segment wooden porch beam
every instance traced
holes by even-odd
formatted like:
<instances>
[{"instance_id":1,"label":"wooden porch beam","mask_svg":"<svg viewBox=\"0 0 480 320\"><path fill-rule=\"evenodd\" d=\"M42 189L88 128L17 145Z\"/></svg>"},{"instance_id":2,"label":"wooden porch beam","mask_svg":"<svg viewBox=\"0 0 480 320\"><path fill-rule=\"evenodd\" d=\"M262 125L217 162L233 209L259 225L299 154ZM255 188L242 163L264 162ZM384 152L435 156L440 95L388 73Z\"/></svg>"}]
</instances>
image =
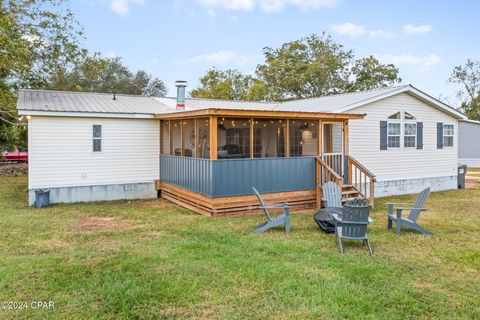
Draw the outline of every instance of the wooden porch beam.
<instances>
[{"instance_id":1,"label":"wooden porch beam","mask_svg":"<svg viewBox=\"0 0 480 320\"><path fill-rule=\"evenodd\" d=\"M217 117L215 116L210 116L209 120L210 132L210 159L212 160L216 160L217 158L217 130Z\"/></svg>"},{"instance_id":2,"label":"wooden porch beam","mask_svg":"<svg viewBox=\"0 0 480 320\"><path fill-rule=\"evenodd\" d=\"M250 158L254 159L254 118L250 118L250 135L249 139L250 143L249 150L250 148Z\"/></svg>"}]
</instances>

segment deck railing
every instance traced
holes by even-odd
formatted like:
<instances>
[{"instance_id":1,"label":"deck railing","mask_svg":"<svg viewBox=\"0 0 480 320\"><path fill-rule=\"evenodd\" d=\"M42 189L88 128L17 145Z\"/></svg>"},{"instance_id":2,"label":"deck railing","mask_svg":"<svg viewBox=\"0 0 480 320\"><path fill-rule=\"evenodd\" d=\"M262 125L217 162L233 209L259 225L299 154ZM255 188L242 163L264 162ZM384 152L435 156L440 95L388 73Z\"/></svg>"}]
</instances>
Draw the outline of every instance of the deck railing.
<instances>
[{"instance_id":1,"label":"deck railing","mask_svg":"<svg viewBox=\"0 0 480 320\"><path fill-rule=\"evenodd\" d=\"M328 166L340 176L343 176L343 172L344 168L343 163L344 157L342 153L325 153L321 158Z\"/></svg>"},{"instance_id":2,"label":"deck railing","mask_svg":"<svg viewBox=\"0 0 480 320\"><path fill-rule=\"evenodd\" d=\"M371 206L374 207L374 191L376 179L374 174L367 169L362 164L352 157L348 155L348 179L349 183L353 185L359 192L361 196L368 200Z\"/></svg>"},{"instance_id":3,"label":"deck railing","mask_svg":"<svg viewBox=\"0 0 480 320\"><path fill-rule=\"evenodd\" d=\"M343 179L333 168L331 168L327 162L318 157L316 159L316 191L317 197L316 202L317 208L320 208L323 195L322 186L327 182L332 181L336 183L342 189Z\"/></svg>"}]
</instances>

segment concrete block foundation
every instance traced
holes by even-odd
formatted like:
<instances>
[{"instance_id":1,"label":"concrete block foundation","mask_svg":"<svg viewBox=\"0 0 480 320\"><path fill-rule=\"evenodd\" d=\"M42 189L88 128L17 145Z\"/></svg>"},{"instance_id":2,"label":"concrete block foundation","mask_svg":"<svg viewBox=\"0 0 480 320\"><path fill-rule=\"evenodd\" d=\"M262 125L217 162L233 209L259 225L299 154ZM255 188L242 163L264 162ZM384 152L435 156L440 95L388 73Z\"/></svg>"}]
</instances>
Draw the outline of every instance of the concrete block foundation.
<instances>
[{"instance_id":1,"label":"concrete block foundation","mask_svg":"<svg viewBox=\"0 0 480 320\"><path fill-rule=\"evenodd\" d=\"M155 187L155 183L153 182L104 185L84 186L60 187L49 188L50 192L50 203L69 203L82 202L105 201L118 200L141 199L152 199L157 198L157 191ZM33 205L35 200L35 189L29 189L29 205Z\"/></svg>"},{"instance_id":2,"label":"concrete block foundation","mask_svg":"<svg viewBox=\"0 0 480 320\"><path fill-rule=\"evenodd\" d=\"M454 189L458 188L457 181L457 176L448 176L444 177L423 178L415 179L396 180L388 181L379 181L375 183L375 197L381 197L395 195L411 194L418 193L424 189L430 187L432 191L436 191Z\"/></svg>"}]
</instances>

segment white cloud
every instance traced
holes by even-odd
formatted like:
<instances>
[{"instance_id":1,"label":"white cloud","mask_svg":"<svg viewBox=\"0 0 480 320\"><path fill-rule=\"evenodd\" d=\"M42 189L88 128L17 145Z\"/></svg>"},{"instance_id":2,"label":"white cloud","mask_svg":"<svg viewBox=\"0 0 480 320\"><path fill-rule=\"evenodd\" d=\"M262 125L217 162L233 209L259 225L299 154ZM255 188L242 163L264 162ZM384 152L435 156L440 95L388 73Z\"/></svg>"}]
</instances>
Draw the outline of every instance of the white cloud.
<instances>
[{"instance_id":1,"label":"white cloud","mask_svg":"<svg viewBox=\"0 0 480 320\"><path fill-rule=\"evenodd\" d=\"M117 56L117 54L115 52L111 51L107 53L106 56L108 58L116 58Z\"/></svg>"},{"instance_id":2,"label":"white cloud","mask_svg":"<svg viewBox=\"0 0 480 320\"><path fill-rule=\"evenodd\" d=\"M394 34L390 32L384 30L378 29L377 30L373 30L369 31L369 36L373 38L380 38L389 39L394 37Z\"/></svg>"},{"instance_id":3,"label":"white cloud","mask_svg":"<svg viewBox=\"0 0 480 320\"><path fill-rule=\"evenodd\" d=\"M249 11L257 8L264 12L270 13L271 12L278 12L283 10L288 6L292 6L297 7L303 10L307 10L318 9L322 7L334 7L340 0L196 0L199 4L208 9L222 9L232 11L240 11L238 10Z\"/></svg>"},{"instance_id":4,"label":"white cloud","mask_svg":"<svg viewBox=\"0 0 480 320\"><path fill-rule=\"evenodd\" d=\"M352 23L346 22L348 23L340 24L335 24L330 27L333 32L343 36L355 37L362 36L366 34L367 34L367 30L362 26L356 25Z\"/></svg>"},{"instance_id":5,"label":"white cloud","mask_svg":"<svg viewBox=\"0 0 480 320\"><path fill-rule=\"evenodd\" d=\"M331 26L331 30L335 33L343 36L354 37L368 36L374 38L384 38L386 39L391 38L395 35L387 31L381 29L369 30L363 26L354 24L349 22L341 24L335 24Z\"/></svg>"},{"instance_id":6,"label":"white cloud","mask_svg":"<svg viewBox=\"0 0 480 320\"><path fill-rule=\"evenodd\" d=\"M110 8L116 13L120 15L125 15L129 13L131 4L137 4L142 5L144 4L144 0L109 0Z\"/></svg>"},{"instance_id":7,"label":"white cloud","mask_svg":"<svg viewBox=\"0 0 480 320\"><path fill-rule=\"evenodd\" d=\"M178 64L187 65L193 63L204 63L212 65L232 64L241 65L246 65L251 60L246 56L232 51L222 50L218 50L220 51L195 56L187 59Z\"/></svg>"},{"instance_id":8,"label":"white cloud","mask_svg":"<svg viewBox=\"0 0 480 320\"><path fill-rule=\"evenodd\" d=\"M412 35L420 35L425 34L431 31L432 29L430 25L419 25L417 26L410 24L403 26L403 31L405 34Z\"/></svg>"},{"instance_id":9,"label":"white cloud","mask_svg":"<svg viewBox=\"0 0 480 320\"><path fill-rule=\"evenodd\" d=\"M378 59L384 63L392 63L397 66L410 66L415 68L420 71L427 71L431 69L435 65L441 62L441 58L437 55L431 54L424 56L416 56L409 54L403 54L401 55L377 55Z\"/></svg>"}]
</instances>

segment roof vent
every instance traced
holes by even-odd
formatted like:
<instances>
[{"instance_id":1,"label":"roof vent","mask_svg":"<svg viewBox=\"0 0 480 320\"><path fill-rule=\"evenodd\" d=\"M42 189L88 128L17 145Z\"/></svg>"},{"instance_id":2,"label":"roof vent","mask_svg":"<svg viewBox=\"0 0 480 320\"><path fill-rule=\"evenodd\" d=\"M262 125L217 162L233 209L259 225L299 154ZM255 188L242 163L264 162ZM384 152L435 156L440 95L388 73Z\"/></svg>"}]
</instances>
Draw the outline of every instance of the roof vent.
<instances>
[{"instance_id":1,"label":"roof vent","mask_svg":"<svg viewBox=\"0 0 480 320\"><path fill-rule=\"evenodd\" d=\"M179 80L175 82L175 84L177 88L177 97L176 110L180 111L184 111L185 109L185 94L187 83L187 81Z\"/></svg>"}]
</instances>

